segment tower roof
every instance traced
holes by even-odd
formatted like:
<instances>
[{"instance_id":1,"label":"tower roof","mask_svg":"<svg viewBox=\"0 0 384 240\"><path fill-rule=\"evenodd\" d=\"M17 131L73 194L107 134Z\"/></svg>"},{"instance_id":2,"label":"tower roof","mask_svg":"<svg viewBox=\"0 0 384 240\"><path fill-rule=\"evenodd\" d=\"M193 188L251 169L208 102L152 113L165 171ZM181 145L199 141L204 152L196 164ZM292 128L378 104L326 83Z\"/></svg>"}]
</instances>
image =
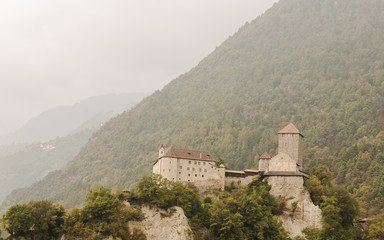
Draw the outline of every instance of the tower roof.
<instances>
[{"instance_id":1,"label":"tower roof","mask_svg":"<svg viewBox=\"0 0 384 240\"><path fill-rule=\"evenodd\" d=\"M271 159L271 158L267 152L264 152L260 157L259 159Z\"/></svg>"},{"instance_id":2,"label":"tower roof","mask_svg":"<svg viewBox=\"0 0 384 240\"><path fill-rule=\"evenodd\" d=\"M283 129L278 132L278 134L299 134L303 137L304 137L300 132L294 125L293 123L289 123L288 125L283 128Z\"/></svg>"}]
</instances>

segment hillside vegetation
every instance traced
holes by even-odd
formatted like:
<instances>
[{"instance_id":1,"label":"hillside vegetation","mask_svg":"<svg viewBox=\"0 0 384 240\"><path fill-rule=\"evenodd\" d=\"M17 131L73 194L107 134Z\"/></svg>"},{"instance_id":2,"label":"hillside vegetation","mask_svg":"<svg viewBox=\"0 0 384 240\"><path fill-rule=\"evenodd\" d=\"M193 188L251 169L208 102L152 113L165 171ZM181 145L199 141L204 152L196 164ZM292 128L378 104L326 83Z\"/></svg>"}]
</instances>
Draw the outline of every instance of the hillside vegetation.
<instances>
[{"instance_id":1,"label":"hillside vegetation","mask_svg":"<svg viewBox=\"0 0 384 240\"><path fill-rule=\"evenodd\" d=\"M148 97L130 111L126 112L111 120L98 131L74 160L69 163L65 169L50 174L43 180L30 187L15 192L6 199L10 202L15 203L44 198L62 202L68 207L79 205L89 189L99 185L124 189L130 188L142 174L151 172L151 165L156 158L158 145L209 150L216 159L223 158L228 167L234 169L255 168L255 157L266 151L272 155L276 153L277 131L292 120L305 136L305 146L304 161L307 167L323 156L344 156L338 154L341 148L348 148L364 137L375 137L384 125L384 45L382 41L384 37L384 2L377 0L281 0L259 18L246 24L189 72L182 75L160 90ZM335 163L327 162L333 172L343 167L341 160ZM355 171L353 166L346 171ZM383 162L377 161L383 167Z\"/></svg>"},{"instance_id":2,"label":"hillside vegetation","mask_svg":"<svg viewBox=\"0 0 384 240\"><path fill-rule=\"evenodd\" d=\"M108 94L91 97L70 106L57 106L43 112L31 119L18 130L17 131L6 136L0 136L0 144L25 143L49 141L57 137L61 137L66 136L71 133L81 125L98 115L110 112L120 112L128 109L148 95L147 93L123 93L121 94ZM101 121L103 116L99 116Z\"/></svg>"},{"instance_id":3,"label":"hillside vegetation","mask_svg":"<svg viewBox=\"0 0 384 240\"><path fill-rule=\"evenodd\" d=\"M30 186L34 182L40 180L51 171L57 170L62 168L80 152L81 148L85 145L96 129L88 129L77 133L56 139L40 144L33 144L25 146L24 149L18 151L12 154L0 156L0 202L13 190L22 187Z\"/></svg>"}]
</instances>

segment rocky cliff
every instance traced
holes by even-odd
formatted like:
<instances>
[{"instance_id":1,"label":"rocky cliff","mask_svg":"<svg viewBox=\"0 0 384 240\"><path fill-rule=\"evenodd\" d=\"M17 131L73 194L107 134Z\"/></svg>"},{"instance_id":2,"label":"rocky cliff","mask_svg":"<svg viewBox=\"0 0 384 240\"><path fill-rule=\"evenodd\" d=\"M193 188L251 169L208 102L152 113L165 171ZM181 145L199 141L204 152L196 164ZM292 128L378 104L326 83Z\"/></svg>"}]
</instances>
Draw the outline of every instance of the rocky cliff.
<instances>
[{"instance_id":1,"label":"rocky cliff","mask_svg":"<svg viewBox=\"0 0 384 240\"><path fill-rule=\"evenodd\" d=\"M179 207L172 207L167 210L160 209L155 207L143 206L141 210L144 216L144 219L140 221L132 221L128 223L130 229L139 229L146 235L147 239L154 240L192 240L193 236L192 231L189 225L188 220L184 213L183 209Z\"/></svg>"},{"instance_id":2,"label":"rocky cliff","mask_svg":"<svg viewBox=\"0 0 384 240\"><path fill-rule=\"evenodd\" d=\"M288 177L274 176L272 177L268 177L268 182L272 187L270 192L273 196L277 197L281 196L285 198L287 202L287 210L280 217L279 215L279 220L283 222L283 227L289 232L291 237L302 236L302 230L307 227L311 227L322 228L321 219L321 210L318 206L314 205L311 199L308 191L304 187L303 177Z\"/></svg>"}]
</instances>

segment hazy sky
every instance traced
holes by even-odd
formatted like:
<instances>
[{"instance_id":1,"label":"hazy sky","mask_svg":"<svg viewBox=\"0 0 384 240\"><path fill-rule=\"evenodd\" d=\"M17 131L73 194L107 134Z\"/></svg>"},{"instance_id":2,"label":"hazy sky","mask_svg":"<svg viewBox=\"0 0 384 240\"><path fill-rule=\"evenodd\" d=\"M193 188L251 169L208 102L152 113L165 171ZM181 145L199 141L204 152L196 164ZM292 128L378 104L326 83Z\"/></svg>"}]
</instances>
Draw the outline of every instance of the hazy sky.
<instances>
[{"instance_id":1,"label":"hazy sky","mask_svg":"<svg viewBox=\"0 0 384 240\"><path fill-rule=\"evenodd\" d=\"M18 127L42 111L58 105L70 105L88 97L107 93L136 92L146 92L160 89L167 83L181 74L187 72L231 35L247 21L251 21L274 4L274 0L124 0L0 0L0 134Z\"/></svg>"}]
</instances>

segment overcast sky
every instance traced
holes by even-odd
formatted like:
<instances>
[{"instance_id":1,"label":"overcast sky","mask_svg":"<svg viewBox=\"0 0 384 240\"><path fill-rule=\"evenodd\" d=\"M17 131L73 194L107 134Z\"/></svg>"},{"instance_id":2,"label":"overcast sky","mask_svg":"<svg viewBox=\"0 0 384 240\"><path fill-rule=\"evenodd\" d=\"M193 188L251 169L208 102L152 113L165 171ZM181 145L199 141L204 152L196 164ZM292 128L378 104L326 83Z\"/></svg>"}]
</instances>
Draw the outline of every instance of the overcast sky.
<instances>
[{"instance_id":1,"label":"overcast sky","mask_svg":"<svg viewBox=\"0 0 384 240\"><path fill-rule=\"evenodd\" d=\"M109 93L134 92L146 92L160 89L166 84L181 74L187 72L231 35L235 33L246 21L251 21L274 4L278 0L101 0L0 0L0 134L13 130L44 110L60 105L70 105L91 96Z\"/></svg>"}]
</instances>

